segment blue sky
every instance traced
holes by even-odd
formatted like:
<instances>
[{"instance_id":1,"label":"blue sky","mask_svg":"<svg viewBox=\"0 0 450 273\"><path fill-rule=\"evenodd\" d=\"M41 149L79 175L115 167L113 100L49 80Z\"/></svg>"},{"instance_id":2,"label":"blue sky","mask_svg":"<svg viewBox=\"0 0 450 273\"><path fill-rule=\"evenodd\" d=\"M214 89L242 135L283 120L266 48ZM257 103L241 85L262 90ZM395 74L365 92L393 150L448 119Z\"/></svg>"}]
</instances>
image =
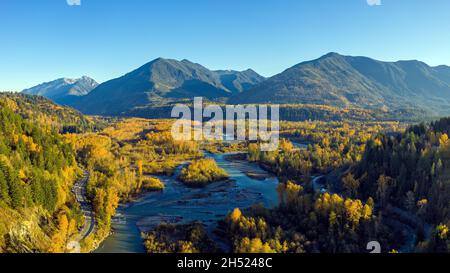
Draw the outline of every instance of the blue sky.
<instances>
[{"instance_id":1,"label":"blue sky","mask_svg":"<svg viewBox=\"0 0 450 273\"><path fill-rule=\"evenodd\" d=\"M418 59L433 65L450 64L450 0L381 0L381 5L369 6L366 0L81 0L81 6L69 6L65 0L0 0L0 90L18 90L61 77L77 77L88 75L100 82L122 75L157 57L192 60L212 69L233 69L240 70L251 68L265 76L270 76L302 61L313 59L332 51L350 55L363 55L383 60Z\"/></svg>"}]
</instances>

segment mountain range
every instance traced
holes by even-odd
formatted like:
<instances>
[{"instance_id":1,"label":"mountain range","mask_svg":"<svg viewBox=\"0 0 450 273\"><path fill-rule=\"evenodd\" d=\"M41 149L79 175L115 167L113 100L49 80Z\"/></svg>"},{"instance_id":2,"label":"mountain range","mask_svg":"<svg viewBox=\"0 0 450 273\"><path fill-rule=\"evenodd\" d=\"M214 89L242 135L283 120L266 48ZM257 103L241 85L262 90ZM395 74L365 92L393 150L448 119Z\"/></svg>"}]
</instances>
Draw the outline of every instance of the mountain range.
<instances>
[{"instance_id":1,"label":"mountain range","mask_svg":"<svg viewBox=\"0 0 450 273\"><path fill-rule=\"evenodd\" d=\"M337 53L329 53L317 59L300 63L270 78L265 78L250 69L243 71L222 70L212 71L199 64L184 60L180 61L169 59L158 58L121 77L110 80L97 86L92 82L88 84L71 84L62 79L23 91L30 94L43 95L58 102L72 106L87 114L108 115L139 115L156 107L165 106L197 96L202 96L212 101L225 102L233 104L271 103L278 104L315 104L342 107L354 107L396 112L400 112L404 109L421 111L431 115L450 115L450 67L446 66L433 67L417 60L392 62L384 62L365 57L344 56Z\"/></svg>"},{"instance_id":2,"label":"mountain range","mask_svg":"<svg viewBox=\"0 0 450 273\"><path fill-rule=\"evenodd\" d=\"M350 106L374 109L383 109L420 108L434 114L450 114L450 67L446 66L432 67L417 60L392 62L384 62L365 57L342 56L336 53L330 53L316 60L304 62L298 64L246 91L231 98L228 102L236 104L258 103L294 104L299 103L332 105L341 107Z\"/></svg>"},{"instance_id":3,"label":"mountain range","mask_svg":"<svg viewBox=\"0 0 450 273\"><path fill-rule=\"evenodd\" d=\"M150 106L165 105L176 102L183 99L201 96L213 101L225 101L233 94L244 91L263 81L264 77L249 69L241 72L235 71L212 71L199 64L184 60L180 61L169 59L158 58L123 76L101 84L87 95L73 102L72 106L87 114L108 115L125 115L132 109Z\"/></svg>"}]
</instances>

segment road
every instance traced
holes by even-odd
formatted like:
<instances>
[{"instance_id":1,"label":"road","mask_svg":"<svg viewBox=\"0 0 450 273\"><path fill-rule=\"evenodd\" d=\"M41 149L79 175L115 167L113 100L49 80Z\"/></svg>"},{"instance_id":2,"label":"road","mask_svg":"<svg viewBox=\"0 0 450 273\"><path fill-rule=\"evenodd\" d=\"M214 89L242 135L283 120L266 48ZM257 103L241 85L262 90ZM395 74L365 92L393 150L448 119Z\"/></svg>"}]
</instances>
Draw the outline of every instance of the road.
<instances>
[{"instance_id":1,"label":"road","mask_svg":"<svg viewBox=\"0 0 450 273\"><path fill-rule=\"evenodd\" d=\"M326 176L324 175L320 175L312 177L312 184L313 190L316 194L317 192L321 193L324 193L328 191L327 188L328 187L324 184L320 183L320 180L324 178Z\"/></svg>"},{"instance_id":2,"label":"road","mask_svg":"<svg viewBox=\"0 0 450 273\"><path fill-rule=\"evenodd\" d=\"M80 241L86 238L95 231L96 227L96 221L95 219L92 205L87 198L86 193L86 189L89 178L89 172L85 170L82 179L78 180L73 186L72 190L75 195L77 202L79 203L85 219L85 222L83 226L76 239Z\"/></svg>"}]
</instances>

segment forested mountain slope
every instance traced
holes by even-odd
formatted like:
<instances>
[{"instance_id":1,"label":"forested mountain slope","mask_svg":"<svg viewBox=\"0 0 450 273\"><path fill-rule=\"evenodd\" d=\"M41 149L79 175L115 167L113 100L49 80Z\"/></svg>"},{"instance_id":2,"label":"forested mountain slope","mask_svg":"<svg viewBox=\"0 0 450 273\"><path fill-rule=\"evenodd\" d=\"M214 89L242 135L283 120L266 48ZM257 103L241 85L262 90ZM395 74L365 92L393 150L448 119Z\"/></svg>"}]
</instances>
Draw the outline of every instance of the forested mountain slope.
<instances>
[{"instance_id":1,"label":"forested mountain slope","mask_svg":"<svg viewBox=\"0 0 450 273\"><path fill-rule=\"evenodd\" d=\"M0 100L0 252L27 252L58 251L65 249L66 237L75 232L80 220L70 192L71 185L75 179L77 167L74 153L70 147L55 130L43 130L40 125L24 119L20 114L16 113L18 106L14 104L12 100Z\"/></svg>"},{"instance_id":2,"label":"forested mountain slope","mask_svg":"<svg viewBox=\"0 0 450 273\"><path fill-rule=\"evenodd\" d=\"M39 96L16 93L0 93L0 103L6 106L13 111L21 115L25 119L38 124L42 127L51 128L55 129L62 133L67 132L79 132L96 130L98 125L92 118L85 116L73 108L57 105L49 99Z\"/></svg>"}]
</instances>

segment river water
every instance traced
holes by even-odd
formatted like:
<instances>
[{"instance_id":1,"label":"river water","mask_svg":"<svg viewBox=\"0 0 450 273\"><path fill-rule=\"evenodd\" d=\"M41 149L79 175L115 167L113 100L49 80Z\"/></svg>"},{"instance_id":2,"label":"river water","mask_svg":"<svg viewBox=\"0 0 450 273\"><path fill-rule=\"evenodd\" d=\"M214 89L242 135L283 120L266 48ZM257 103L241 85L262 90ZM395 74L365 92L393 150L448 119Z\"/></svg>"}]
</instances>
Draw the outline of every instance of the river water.
<instances>
[{"instance_id":1,"label":"river water","mask_svg":"<svg viewBox=\"0 0 450 273\"><path fill-rule=\"evenodd\" d=\"M230 181L219 182L213 183L203 188L189 188L176 180L176 174L172 177L158 177L166 184L164 191L145 194L142 198L134 202L119 207L112 223L114 233L106 239L95 252L100 253L140 253L145 252L141 235L141 231L146 231L151 229L161 222L186 223L194 221L199 221L206 225L208 231L213 240L227 252L226 246L213 233L217 220L223 219L226 214L237 207L242 209L261 202L266 207L274 207L278 202L278 197L276 189L278 182L277 178L272 176L262 179L253 179L245 174L243 170L260 173L264 172L257 165L248 163L243 166L225 159L226 154L208 154L207 156L215 159L218 165L226 170L230 176ZM175 173L177 174L183 166L179 166Z\"/></svg>"}]
</instances>

